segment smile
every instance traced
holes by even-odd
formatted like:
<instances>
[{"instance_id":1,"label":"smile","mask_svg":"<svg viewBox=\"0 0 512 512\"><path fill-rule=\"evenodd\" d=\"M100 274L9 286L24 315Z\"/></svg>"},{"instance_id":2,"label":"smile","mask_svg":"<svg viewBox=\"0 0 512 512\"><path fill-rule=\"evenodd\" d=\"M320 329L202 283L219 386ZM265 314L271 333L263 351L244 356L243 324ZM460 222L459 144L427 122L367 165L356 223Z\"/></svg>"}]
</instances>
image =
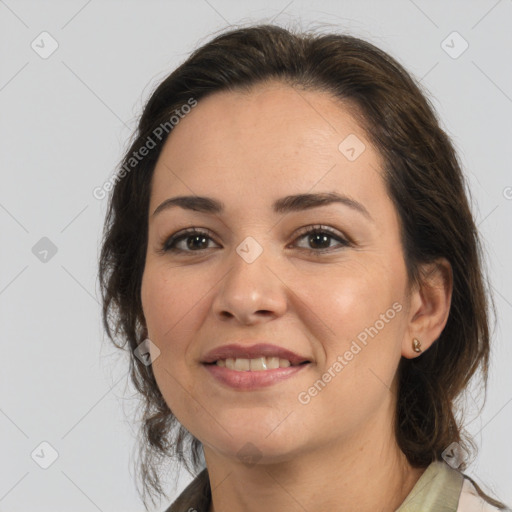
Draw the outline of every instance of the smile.
<instances>
[{"instance_id":1,"label":"smile","mask_svg":"<svg viewBox=\"0 0 512 512\"><path fill-rule=\"evenodd\" d=\"M292 366L288 360L276 358L258 358L256 359L233 359L219 360L210 364L204 363L202 365L217 382L225 386L241 391L256 390L256 389L274 385L292 377L303 371L311 366L311 362L305 362ZM276 359L280 366L273 368L261 368L265 363L266 359L270 360ZM236 369L236 365L245 369ZM253 361L257 367L252 367ZM235 366L231 369L229 366Z\"/></svg>"},{"instance_id":2,"label":"smile","mask_svg":"<svg viewBox=\"0 0 512 512\"><path fill-rule=\"evenodd\" d=\"M243 371L265 371L280 368L286 368L290 366L299 366L298 364L294 365L287 359L276 357L260 357L251 359L243 358L233 358L219 359L214 364L221 367L225 367L232 370Z\"/></svg>"}]
</instances>

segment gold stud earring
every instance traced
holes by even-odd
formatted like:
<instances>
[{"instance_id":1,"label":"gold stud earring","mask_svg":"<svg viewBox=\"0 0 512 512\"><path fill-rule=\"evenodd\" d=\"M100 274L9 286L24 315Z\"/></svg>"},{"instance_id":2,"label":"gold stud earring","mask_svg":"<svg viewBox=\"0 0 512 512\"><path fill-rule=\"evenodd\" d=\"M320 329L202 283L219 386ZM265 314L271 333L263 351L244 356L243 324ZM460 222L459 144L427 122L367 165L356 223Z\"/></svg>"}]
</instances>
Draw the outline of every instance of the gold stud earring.
<instances>
[{"instance_id":1,"label":"gold stud earring","mask_svg":"<svg viewBox=\"0 0 512 512\"><path fill-rule=\"evenodd\" d=\"M414 351L418 353L422 352L421 346L421 342L418 339L414 338L413 341L413 347Z\"/></svg>"}]
</instances>

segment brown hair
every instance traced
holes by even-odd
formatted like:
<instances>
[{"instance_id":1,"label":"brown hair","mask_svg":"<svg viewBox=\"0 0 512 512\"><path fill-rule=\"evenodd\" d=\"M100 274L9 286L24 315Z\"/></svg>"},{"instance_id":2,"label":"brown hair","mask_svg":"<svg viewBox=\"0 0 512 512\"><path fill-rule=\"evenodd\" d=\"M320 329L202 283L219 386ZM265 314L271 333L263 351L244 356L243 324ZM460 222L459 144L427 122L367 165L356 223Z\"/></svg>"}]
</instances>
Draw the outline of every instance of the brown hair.
<instances>
[{"instance_id":1,"label":"brown hair","mask_svg":"<svg viewBox=\"0 0 512 512\"><path fill-rule=\"evenodd\" d=\"M156 146L126 172L133 154L150 138L155 139L154 131L192 98L198 101L210 94L225 90L247 90L260 83L276 79L291 86L328 92L347 105L385 161L384 178L388 192L399 215L404 256L410 283L424 282L419 265L444 257L451 263L453 275L453 291L450 313L444 330L431 348L418 358L400 360L395 430L398 444L413 467L426 467L435 460L441 460L442 452L453 442L459 443L468 454L476 450L475 444L453 415L458 412L455 401L466 388L472 376L480 369L480 382L486 392L490 344L488 309L494 302L482 270L482 248L468 201L469 192L453 147L446 133L441 129L431 104L418 85L397 61L371 43L349 35L298 33L273 25L259 25L227 31L196 50L156 88L145 106L133 141L122 162L123 177L118 177L109 199L100 258L99 273L103 304L103 323L109 337L119 349L129 345L131 378L143 401L139 467L144 495L164 494L159 477L159 463L170 458L183 464L191 474L201 469L201 443L179 424L161 394L150 366L143 365L132 353L146 337L140 294L147 242L148 212L152 173L166 137L156 140ZM490 503L500 507L504 505L487 496L476 486L479 493ZM465 460L458 469L467 468Z\"/></svg>"}]
</instances>

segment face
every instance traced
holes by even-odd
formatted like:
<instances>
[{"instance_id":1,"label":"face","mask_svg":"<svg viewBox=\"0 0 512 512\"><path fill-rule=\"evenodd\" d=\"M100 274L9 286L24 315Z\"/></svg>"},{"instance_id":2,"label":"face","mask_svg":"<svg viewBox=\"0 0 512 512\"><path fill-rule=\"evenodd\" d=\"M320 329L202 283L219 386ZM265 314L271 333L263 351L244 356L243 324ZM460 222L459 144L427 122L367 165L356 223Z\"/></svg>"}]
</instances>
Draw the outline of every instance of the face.
<instances>
[{"instance_id":1,"label":"face","mask_svg":"<svg viewBox=\"0 0 512 512\"><path fill-rule=\"evenodd\" d=\"M348 110L326 93L298 90L276 83L257 87L249 93L219 92L203 100L179 123L166 142L155 169L150 197L148 245L141 294L149 338L160 352L153 362L154 375L168 406L182 424L211 452L234 459L243 447L251 446L263 460L282 460L350 438L370 424L378 411L391 410L392 387L406 334L407 278L399 234L399 219L383 183L381 158ZM233 342L244 347L266 342L291 351L310 363L283 370L262 370L287 377L262 386L263 376L251 387L236 377L241 371L203 363L208 352ZM205 196L223 204L216 213L169 204L153 214L164 201L180 196ZM353 200L318 203L314 198L281 201L276 212L274 203L288 196L335 194ZM221 379L229 373L238 387Z\"/></svg>"}]
</instances>

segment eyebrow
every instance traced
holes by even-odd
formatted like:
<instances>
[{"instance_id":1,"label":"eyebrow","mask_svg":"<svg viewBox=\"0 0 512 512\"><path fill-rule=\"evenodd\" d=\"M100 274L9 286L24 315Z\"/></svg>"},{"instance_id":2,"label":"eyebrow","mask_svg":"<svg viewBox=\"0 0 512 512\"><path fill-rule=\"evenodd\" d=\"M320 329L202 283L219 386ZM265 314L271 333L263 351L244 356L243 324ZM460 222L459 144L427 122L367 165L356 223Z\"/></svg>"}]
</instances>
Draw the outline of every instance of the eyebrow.
<instances>
[{"instance_id":1,"label":"eyebrow","mask_svg":"<svg viewBox=\"0 0 512 512\"><path fill-rule=\"evenodd\" d=\"M341 203L362 214L369 220L373 222L373 219L367 209L360 203L350 197L333 192L327 192L323 193L311 193L291 195L276 200L272 205L273 211L278 214L307 210L335 203ZM213 198L201 196L178 196L164 200L155 210L152 215L154 217L159 213L174 207L180 207L184 209L210 214L221 214L225 209L224 204L220 201Z\"/></svg>"}]
</instances>

